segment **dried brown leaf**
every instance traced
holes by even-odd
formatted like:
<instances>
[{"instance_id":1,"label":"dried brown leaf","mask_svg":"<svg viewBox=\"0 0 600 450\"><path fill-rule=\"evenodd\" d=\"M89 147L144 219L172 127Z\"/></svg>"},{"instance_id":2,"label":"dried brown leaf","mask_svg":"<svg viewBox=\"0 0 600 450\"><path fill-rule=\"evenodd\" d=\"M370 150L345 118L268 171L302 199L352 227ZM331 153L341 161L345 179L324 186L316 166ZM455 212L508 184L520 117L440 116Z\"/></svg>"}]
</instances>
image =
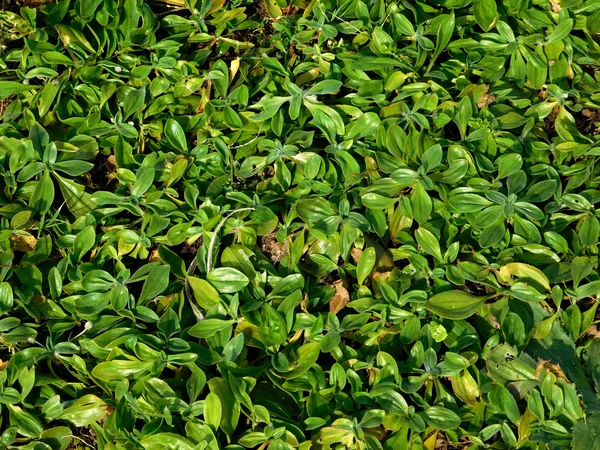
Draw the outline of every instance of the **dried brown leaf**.
<instances>
[{"instance_id":1,"label":"dried brown leaf","mask_svg":"<svg viewBox=\"0 0 600 450\"><path fill-rule=\"evenodd\" d=\"M329 303L330 311L331 313L336 314L344 308L350 300L350 296L348 291L343 280L338 280L329 286L333 287L335 290L335 292Z\"/></svg>"}]
</instances>

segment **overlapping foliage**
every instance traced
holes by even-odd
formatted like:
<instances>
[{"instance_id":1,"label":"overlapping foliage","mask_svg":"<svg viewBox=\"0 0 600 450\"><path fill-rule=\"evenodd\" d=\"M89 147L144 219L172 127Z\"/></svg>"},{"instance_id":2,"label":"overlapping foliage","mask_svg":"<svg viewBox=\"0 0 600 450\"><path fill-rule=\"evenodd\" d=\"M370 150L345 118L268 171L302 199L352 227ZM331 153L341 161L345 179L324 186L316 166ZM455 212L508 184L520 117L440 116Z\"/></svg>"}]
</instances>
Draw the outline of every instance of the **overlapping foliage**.
<instances>
[{"instance_id":1,"label":"overlapping foliage","mask_svg":"<svg viewBox=\"0 0 600 450\"><path fill-rule=\"evenodd\" d=\"M9 6L0 13L0 155L2 192L0 203L0 448L64 450L68 448L129 449L422 449L447 448L600 449L600 343L595 325L600 285L598 261L600 182L600 71L600 3L596 0L231 0L74 0Z\"/></svg>"}]
</instances>

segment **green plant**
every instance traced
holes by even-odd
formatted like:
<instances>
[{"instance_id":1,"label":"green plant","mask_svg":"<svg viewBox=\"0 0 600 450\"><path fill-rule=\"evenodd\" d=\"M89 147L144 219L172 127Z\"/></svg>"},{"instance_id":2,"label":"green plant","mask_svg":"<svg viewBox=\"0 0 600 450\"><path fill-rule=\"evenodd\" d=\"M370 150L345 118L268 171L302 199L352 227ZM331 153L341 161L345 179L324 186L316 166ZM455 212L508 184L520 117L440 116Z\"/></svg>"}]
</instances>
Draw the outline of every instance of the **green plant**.
<instances>
[{"instance_id":1,"label":"green plant","mask_svg":"<svg viewBox=\"0 0 600 450\"><path fill-rule=\"evenodd\" d=\"M600 201L600 3L594 0L425 0L421 2L376 0L61 0L8 5L0 12L0 385L0 449L243 449L432 449L446 448L599 449L600 342L598 336Z\"/></svg>"}]
</instances>

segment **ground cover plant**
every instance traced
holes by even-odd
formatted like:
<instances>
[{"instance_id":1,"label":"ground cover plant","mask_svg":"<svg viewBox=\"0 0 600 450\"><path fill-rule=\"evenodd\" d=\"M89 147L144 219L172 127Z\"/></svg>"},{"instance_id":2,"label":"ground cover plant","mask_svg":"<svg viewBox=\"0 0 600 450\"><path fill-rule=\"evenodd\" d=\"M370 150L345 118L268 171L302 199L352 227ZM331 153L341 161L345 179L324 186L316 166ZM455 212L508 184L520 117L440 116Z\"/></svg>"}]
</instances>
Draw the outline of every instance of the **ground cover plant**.
<instances>
[{"instance_id":1,"label":"ground cover plant","mask_svg":"<svg viewBox=\"0 0 600 450\"><path fill-rule=\"evenodd\" d=\"M598 328L600 201L600 2L596 0L73 0L4 2L0 27L0 449L63 450L76 448L174 450L309 449L600 449L600 341Z\"/></svg>"}]
</instances>

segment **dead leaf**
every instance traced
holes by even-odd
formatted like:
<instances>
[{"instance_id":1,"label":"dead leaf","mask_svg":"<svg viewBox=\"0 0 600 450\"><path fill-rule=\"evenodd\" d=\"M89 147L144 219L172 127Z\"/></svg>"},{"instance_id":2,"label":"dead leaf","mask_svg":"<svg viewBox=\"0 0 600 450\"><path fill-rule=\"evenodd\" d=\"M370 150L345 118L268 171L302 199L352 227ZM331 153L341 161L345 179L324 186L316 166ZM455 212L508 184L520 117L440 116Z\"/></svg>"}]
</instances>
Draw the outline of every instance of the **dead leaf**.
<instances>
[{"instance_id":1,"label":"dead leaf","mask_svg":"<svg viewBox=\"0 0 600 450\"><path fill-rule=\"evenodd\" d=\"M423 443L423 448L427 450L446 450L447 446L445 445L445 441L444 436L439 433L439 430L434 430L425 440Z\"/></svg>"},{"instance_id":2,"label":"dead leaf","mask_svg":"<svg viewBox=\"0 0 600 450\"><path fill-rule=\"evenodd\" d=\"M111 154L106 160L104 164L109 172L115 172L118 167L115 156Z\"/></svg>"},{"instance_id":3,"label":"dead leaf","mask_svg":"<svg viewBox=\"0 0 600 450\"><path fill-rule=\"evenodd\" d=\"M551 6L552 11L556 13L560 13L562 9L559 1L549 0L549 2Z\"/></svg>"},{"instance_id":4,"label":"dead leaf","mask_svg":"<svg viewBox=\"0 0 600 450\"><path fill-rule=\"evenodd\" d=\"M148 261L151 262L160 262L161 260L160 256L159 255L158 249L154 249L150 254Z\"/></svg>"},{"instance_id":5,"label":"dead leaf","mask_svg":"<svg viewBox=\"0 0 600 450\"><path fill-rule=\"evenodd\" d=\"M38 239L31 235L11 234L11 249L19 252L26 253L34 249Z\"/></svg>"},{"instance_id":6,"label":"dead leaf","mask_svg":"<svg viewBox=\"0 0 600 450\"><path fill-rule=\"evenodd\" d=\"M308 295L306 292L300 304L300 308L302 312L308 312L309 300Z\"/></svg>"},{"instance_id":7,"label":"dead leaf","mask_svg":"<svg viewBox=\"0 0 600 450\"><path fill-rule=\"evenodd\" d=\"M351 251L350 254L354 262L354 263L358 263L358 259L359 261L361 254L362 256L362 250L358 248L354 247Z\"/></svg>"},{"instance_id":8,"label":"dead leaf","mask_svg":"<svg viewBox=\"0 0 600 450\"><path fill-rule=\"evenodd\" d=\"M483 94L483 95L481 99L477 104L478 108L482 108L492 103L497 99L494 95L488 94Z\"/></svg>"},{"instance_id":9,"label":"dead leaf","mask_svg":"<svg viewBox=\"0 0 600 450\"><path fill-rule=\"evenodd\" d=\"M260 238L260 247L262 252L274 263L279 262L288 255L289 251L289 245L287 239L283 243L279 243L276 237L276 233L270 233Z\"/></svg>"},{"instance_id":10,"label":"dead leaf","mask_svg":"<svg viewBox=\"0 0 600 450\"><path fill-rule=\"evenodd\" d=\"M291 339L289 339L289 342L290 344L299 340L302 336L304 332L303 330L299 330L301 331L297 331Z\"/></svg>"},{"instance_id":11,"label":"dead leaf","mask_svg":"<svg viewBox=\"0 0 600 450\"><path fill-rule=\"evenodd\" d=\"M336 291L332 297L329 302L330 312L336 314L344 308L350 300L350 296L348 291L343 280L338 280L330 285Z\"/></svg>"},{"instance_id":12,"label":"dead leaf","mask_svg":"<svg viewBox=\"0 0 600 450\"><path fill-rule=\"evenodd\" d=\"M490 322L495 329L500 329L501 327L501 325L497 318L493 313L492 315L491 310L489 315L490 319Z\"/></svg>"},{"instance_id":13,"label":"dead leaf","mask_svg":"<svg viewBox=\"0 0 600 450\"><path fill-rule=\"evenodd\" d=\"M541 371L545 369L547 371L553 374L558 378L561 378L568 381L567 377L564 373L559 365L546 360L540 359L537 366L536 371L536 377L539 378Z\"/></svg>"},{"instance_id":14,"label":"dead leaf","mask_svg":"<svg viewBox=\"0 0 600 450\"><path fill-rule=\"evenodd\" d=\"M381 284L389 284L389 279L392 274L391 270L387 272L374 272L371 279L372 285L373 290L376 295L381 295Z\"/></svg>"},{"instance_id":15,"label":"dead leaf","mask_svg":"<svg viewBox=\"0 0 600 450\"><path fill-rule=\"evenodd\" d=\"M592 338L600 338L600 332L597 327L598 326L593 325L591 326L590 326L586 332L587 336L591 337Z\"/></svg>"}]
</instances>

